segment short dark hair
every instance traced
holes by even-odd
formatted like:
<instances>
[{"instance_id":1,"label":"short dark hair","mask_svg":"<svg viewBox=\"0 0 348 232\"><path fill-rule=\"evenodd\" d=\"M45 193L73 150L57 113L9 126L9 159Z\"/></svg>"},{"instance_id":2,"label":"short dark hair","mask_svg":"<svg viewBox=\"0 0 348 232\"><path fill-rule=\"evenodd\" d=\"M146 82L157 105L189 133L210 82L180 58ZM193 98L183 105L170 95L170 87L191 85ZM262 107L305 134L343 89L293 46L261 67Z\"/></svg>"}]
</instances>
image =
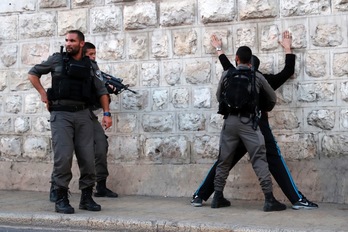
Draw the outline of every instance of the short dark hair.
<instances>
[{"instance_id":1,"label":"short dark hair","mask_svg":"<svg viewBox=\"0 0 348 232\"><path fill-rule=\"evenodd\" d=\"M258 57L254 55L252 55L252 60L251 58L252 65L253 65L255 70L258 70L259 69L260 61Z\"/></svg>"},{"instance_id":2,"label":"short dark hair","mask_svg":"<svg viewBox=\"0 0 348 232\"><path fill-rule=\"evenodd\" d=\"M95 45L89 42L85 42L85 43L83 47L83 54L87 54L86 53L88 49L96 49Z\"/></svg>"},{"instance_id":3,"label":"short dark hair","mask_svg":"<svg viewBox=\"0 0 348 232\"><path fill-rule=\"evenodd\" d=\"M252 55L252 53L251 49L247 46L243 46L239 47L236 53L236 54L238 57L241 63L244 64L250 63Z\"/></svg>"},{"instance_id":4,"label":"short dark hair","mask_svg":"<svg viewBox=\"0 0 348 232\"><path fill-rule=\"evenodd\" d=\"M71 34L77 34L79 40L81 41L85 41L85 37L83 33L79 30L70 30L66 33Z\"/></svg>"}]
</instances>

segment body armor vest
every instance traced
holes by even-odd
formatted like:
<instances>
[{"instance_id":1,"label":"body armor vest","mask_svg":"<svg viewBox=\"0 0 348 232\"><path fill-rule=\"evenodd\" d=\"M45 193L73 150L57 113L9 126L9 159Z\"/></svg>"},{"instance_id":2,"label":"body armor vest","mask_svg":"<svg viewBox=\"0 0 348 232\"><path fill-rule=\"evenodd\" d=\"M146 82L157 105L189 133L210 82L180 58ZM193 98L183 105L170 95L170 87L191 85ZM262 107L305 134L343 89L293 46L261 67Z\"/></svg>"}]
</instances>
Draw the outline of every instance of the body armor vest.
<instances>
[{"instance_id":1,"label":"body armor vest","mask_svg":"<svg viewBox=\"0 0 348 232\"><path fill-rule=\"evenodd\" d=\"M65 53L61 53L62 59L62 69L60 75L52 77L52 88L48 92L48 98L50 101L57 100L70 99L68 100L82 101L88 103L92 100L92 89L91 66L90 59L84 56L82 60L77 61L70 57Z\"/></svg>"}]
</instances>

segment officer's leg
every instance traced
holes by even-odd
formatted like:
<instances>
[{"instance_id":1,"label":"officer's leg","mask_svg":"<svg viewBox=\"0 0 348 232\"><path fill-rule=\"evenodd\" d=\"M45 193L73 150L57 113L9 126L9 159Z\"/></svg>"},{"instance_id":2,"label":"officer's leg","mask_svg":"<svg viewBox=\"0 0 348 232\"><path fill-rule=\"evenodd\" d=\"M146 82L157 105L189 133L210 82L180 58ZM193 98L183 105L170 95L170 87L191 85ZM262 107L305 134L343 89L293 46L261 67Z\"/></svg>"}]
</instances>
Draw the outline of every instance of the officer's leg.
<instances>
[{"instance_id":1,"label":"officer's leg","mask_svg":"<svg viewBox=\"0 0 348 232\"><path fill-rule=\"evenodd\" d=\"M58 112L52 111L50 119L52 136L52 140L54 155L54 166L52 174L52 180L54 184L54 190L56 195L55 204L55 211L59 213L70 214L74 213L74 208L70 205L68 197L68 188L72 175L71 170L73 154L73 139L74 133L73 128L73 118L71 113L62 111Z\"/></svg>"},{"instance_id":2,"label":"officer's leg","mask_svg":"<svg viewBox=\"0 0 348 232\"><path fill-rule=\"evenodd\" d=\"M238 128L236 128L236 122L239 118L234 116L230 116L225 119L220 138L220 145L218 163L216 169L216 173L214 181L214 188L215 192L211 206L213 208L225 207L230 205L230 202L223 197L223 192L229 172L234 155L239 142Z\"/></svg>"},{"instance_id":3,"label":"officer's leg","mask_svg":"<svg viewBox=\"0 0 348 232\"><path fill-rule=\"evenodd\" d=\"M74 139L75 143L74 144L76 156L80 171L79 189L83 189L89 187L93 187L95 183L95 166L94 143L94 131L93 127L92 114L87 108L86 110L79 111L74 113L75 117L75 135Z\"/></svg>"},{"instance_id":4,"label":"officer's leg","mask_svg":"<svg viewBox=\"0 0 348 232\"><path fill-rule=\"evenodd\" d=\"M52 137L52 141L54 156L54 164L52 176L55 185L61 187L68 189L70 181L72 177L71 169L73 156L73 152L74 146L73 141L74 133L72 123L73 118L71 116L70 112L58 111L52 111L50 119Z\"/></svg>"},{"instance_id":5,"label":"officer's leg","mask_svg":"<svg viewBox=\"0 0 348 232\"><path fill-rule=\"evenodd\" d=\"M92 197L93 188L95 181L95 165L94 144L94 140L93 117L91 112L87 109L75 113L75 149L77 160L79 166L80 172L79 187L82 192L79 207L81 209L92 211L101 211L101 206L94 201Z\"/></svg>"},{"instance_id":6,"label":"officer's leg","mask_svg":"<svg viewBox=\"0 0 348 232\"><path fill-rule=\"evenodd\" d=\"M216 167L218 162L217 160L210 169L207 175L199 187L194 194L194 198L196 195L205 201L207 201L214 191L214 180L216 171ZM246 151L244 144L240 141L230 167L230 170L234 167L237 162L245 155Z\"/></svg>"},{"instance_id":7,"label":"officer's leg","mask_svg":"<svg viewBox=\"0 0 348 232\"><path fill-rule=\"evenodd\" d=\"M101 180L105 180L108 176L109 175L107 167L107 160L108 144L107 137L105 134L105 132L97 118L93 118L94 137L95 155L95 160L96 178L97 182Z\"/></svg>"},{"instance_id":8,"label":"officer's leg","mask_svg":"<svg viewBox=\"0 0 348 232\"><path fill-rule=\"evenodd\" d=\"M97 119L97 117L93 117L94 133L95 156L96 182L97 180L96 191L97 191L94 195L94 196L99 197L110 197L114 198L118 197L118 194L112 191L106 187L106 180L109 174L107 164L107 160L108 144L107 137L104 130L101 125Z\"/></svg>"},{"instance_id":9,"label":"officer's leg","mask_svg":"<svg viewBox=\"0 0 348 232\"><path fill-rule=\"evenodd\" d=\"M286 206L275 199L273 195L272 186L272 182L269 171L267 162L266 155L265 143L264 138L259 128L256 130L252 129L251 124L243 126L243 130L241 130L241 138L246 146L247 150L250 155L252 165L255 172L258 177L263 192L265 196L265 203L263 209L265 211L278 211L285 210Z\"/></svg>"}]
</instances>

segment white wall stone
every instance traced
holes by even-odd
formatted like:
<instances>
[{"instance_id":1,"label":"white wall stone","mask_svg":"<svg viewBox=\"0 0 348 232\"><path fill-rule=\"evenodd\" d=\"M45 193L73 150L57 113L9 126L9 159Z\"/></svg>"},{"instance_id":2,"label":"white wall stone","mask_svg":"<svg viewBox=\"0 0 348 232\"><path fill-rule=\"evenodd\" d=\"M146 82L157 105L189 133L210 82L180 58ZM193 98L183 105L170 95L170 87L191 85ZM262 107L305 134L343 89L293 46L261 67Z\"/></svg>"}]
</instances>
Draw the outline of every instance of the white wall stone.
<instances>
[{"instance_id":1,"label":"white wall stone","mask_svg":"<svg viewBox=\"0 0 348 232\"><path fill-rule=\"evenodd\" d=\"M122 28L122 12L120 8L115 6L107 6L109 7L104 7L92 8L90 13L91 15L91 30L93 34L105 32L116 32L121 30Z\"/></svg>"},{"instance_id":2,"label":"white wall stone","mask_svg":"<svg viewBox=\"0 0 348 232\"><path fill-rule=\"evenodd\" d=\"M47 12L38 14L30 15L20 15L19 20L19 27L20 39L36 38L43 37L50 37L54 36L56 31L56 17L55 13Z\"/></svg>"},{"instance_id":3,"label":"white wall stone","mask_svg":"<svg viewBox=\"0 0 348 232\"><path fill-rule=\"evenodd\" d=\"M195 6L194 2L184 1L177 1L173 1L165 2L161 2L160 5L160 24L163 26L174 26L189 25L194 23L195 21L194 12L195 14Z\"/></svg>"},{"instance_id":4,"label":"white wall stone","mask_svg":"<svg viewBox=\"0 0 348 232\"><path fill-rule=\"evenodd\" d=\"M242 20L252 19L259 18L273 18L277 16L278 6L280 5L278 5L276 0L250 0L252 1L246 0L241 0L237 3L239 3L239 18Z\"/></svg>"},{"instance_id":5,"label":"white wall stone","mask_svg":"<svg viewBox=\"0 0 348 232\"><path fill-rule=\"evenodd\" d=\"M66 7L67 5L67 1L65 0L40 0L39 5L40 8L53 8Z\"/></svg>"},{"instance_id":6,"label":"white wall stone","mask_svg":"<svg viewBox=\"0 0 348 232\"><path fill-rule=\"evenodd\" d=\"M324 0L313 1L311 0L306 0L302 1L283 1L281 12L282 15L287 17L292 16L313 15L324 14L329 12L330 8L329 2Z\"/></svg>"},{"instance_id":7,"label":"white wall stone","mask_svg":"<svg viewBox=\"0 0 348 232\"><path fill-rule=\"evenodd\" d=\"M16 32L17 32L18 26L18 15L10 15L8 16L0 16L0 22L1 20L0 29L1 30L0 39L1 41L6 40L16 40L18 36ZM0 7L2 9L1 5L4 3L0 3ZM1 13L1 9L0 11Z\"/></svg>"},{"instance_id":8,"label":"white wall stone","mask_svg":"<svg viewBox=\"0 0 348 232\"><path fill-rule=\"evenodd\" d=\"M314 110L308 115L307 120L308 124L312 126L318 127L325 130L330 130L334 128L335 122L335 112L331 110Z\"/></svg>"},{"instance_id":9,"label":"white wall stone","mask_svg":"<svg viewBox=\"0 0 348 232\"><path fill-rule=\"evenodd\" d=\"M0 62L0 67L10 67L16 64L17 60L18 50L18 46L14 44L10 44L12 45L8 45L5 47L0 47L0 53L1 53L0 57L1 63Z\"/></svg>"},{"instance_id":10,"label":"white wall stone","mask_svg":"<svg viewBox=\"0 0 348 232\"><path fill-rule=\"evenodd\" d=\"M152 33L151 40L151 52L154 58L155 57L159 58L164 57L168 57L169 55L169 37L166 32L164 32L160 30L156 30Z\"/></svg>"},{"instance_id":11,"label":"white wall stone","mask_svg":"<svg viewBox=\"0 0 348 232\"><path fill-rule=\"evenodd\" d=\"M24 1L1 1L0 4L0 13L5 13L22 12L30 12L35 10L36 0L26 0Z\"/></svg>"},{"instance_id":12,"label":"white wall stone","mask_svg":"<svg viewBox=\"0 0 348 232\"><path fill-rule=\"evenodd\" d=\"M154 27L156 26L158 22L157 17L156 4L152 2L140 2L133 5L126 5L124 8L124 28L127 30L144 29L150 27Z\"/></svg>"},{"instance_id":13,"label":"white wall stone","mask_svg":"<svg viewBox=\"0 0 348 232\"><path fill-rule=\"evenodd\" d=\"M199 7L200 17L199 17L204 24L210 23L223 22L229 22L233 20L236 16L236 12L235 1L231 0L199 0Z\"/></svg>"},{"instance_id":14,"label":"white wall stone","mask_svg":"<svg viewBox=\"0 0 348 232\"><path fill-rule=\"evenodd\" d=\"M76 9L72 11L58 11L58 35L60 36L64 36L68 30L79 30L86 34L87 30L87 10L85 9Z\"/></svg>"}]
</instances>

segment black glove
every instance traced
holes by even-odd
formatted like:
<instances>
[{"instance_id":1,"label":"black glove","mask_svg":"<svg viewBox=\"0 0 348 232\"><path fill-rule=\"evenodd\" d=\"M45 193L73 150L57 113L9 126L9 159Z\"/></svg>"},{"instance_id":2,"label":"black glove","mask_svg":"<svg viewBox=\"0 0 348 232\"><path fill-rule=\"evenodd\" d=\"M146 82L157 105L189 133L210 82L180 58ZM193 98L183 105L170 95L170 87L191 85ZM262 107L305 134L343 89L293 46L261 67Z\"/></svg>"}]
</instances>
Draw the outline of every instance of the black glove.
<instances>
[{"instance_id":1,"label":"black glove","mask_svg":"<svg viewBox=\"0 0 348 232\"><path fill-rule=\"evenodd\" d=\"M117 95L119 92L116 87L113 86L109 84L105 84L107 90L109 94L113 94Z\"/></svg>"}]
</instances>

